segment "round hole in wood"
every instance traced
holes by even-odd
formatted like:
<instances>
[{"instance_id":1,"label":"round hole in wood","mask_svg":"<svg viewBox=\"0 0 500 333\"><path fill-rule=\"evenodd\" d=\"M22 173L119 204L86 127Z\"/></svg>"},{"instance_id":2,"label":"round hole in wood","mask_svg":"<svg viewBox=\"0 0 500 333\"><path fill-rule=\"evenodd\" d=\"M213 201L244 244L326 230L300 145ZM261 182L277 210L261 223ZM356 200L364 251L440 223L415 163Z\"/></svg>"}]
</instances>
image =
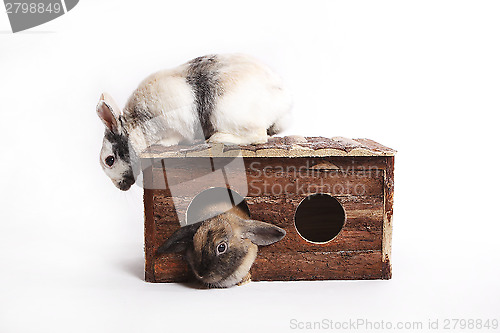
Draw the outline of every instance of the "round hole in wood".
<instances>
[{"instance_id":1,"label":"round hole in wood","mask_svg":"<svg viewBox=\"0 0 500 333\"><path fill-rule=\"evenodd\" d=\"M189 205L186 214L186 224L191 224L199 222L215 216L230 209L235 206L239 206L243 211L250 215L248 207L243 197L235 191L233 190L221 187L215 187L203 191L193 198L193 199Z\"/></svg>"},{"instance_id":2,"label":"round hole in wood","mask_svg":"<svg viewBox=\"0 0 500 333\"><path fill-rule=\"evenodd\" d=\"M345 223L345 213L344 209L337 199L327 194L313 194L304 199L297 208L295 215L295 226L298 233L307 241L315 243L325 243L331 241L339 234Z\"/></svg>"}]
</instances>

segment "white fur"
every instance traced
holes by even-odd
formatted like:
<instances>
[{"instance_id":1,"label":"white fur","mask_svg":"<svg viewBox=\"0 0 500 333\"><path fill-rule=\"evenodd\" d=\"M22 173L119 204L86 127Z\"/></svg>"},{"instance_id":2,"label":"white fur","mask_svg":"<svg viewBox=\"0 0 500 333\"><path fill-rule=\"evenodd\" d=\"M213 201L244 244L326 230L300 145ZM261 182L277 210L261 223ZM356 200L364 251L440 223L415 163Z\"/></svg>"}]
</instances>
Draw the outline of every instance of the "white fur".
<instances>
[{"instance_id":1,"label":"white fur","mask_svg":"<svg viewBox=\"0 0 500 333\"><path fill-rule=\"evenodd\" d=\"M177 71L167 70L152 75L143 81L130 97L124 110L124 114L129 113L137 105L153 114L155 118L144 125L146 129L142 128L131 128L129 124L124 124L128 131L133 145L137 151L141 151L152 144L159 143L170 145L176 144L182 139L192 140L194 137L194 125L197 119L196 114L192 111L194 103L194 93L185 80Z\"/></svg>"},{"instance_id":2,"label":"white fur","mask_svg":"<svg viewBox=\"0 0 500 333\"><path fill-rule=\"evenodd\" d=\"M258 61L248 56L242 55L217 55L223 66L220 71L222 84L224 92L221 98L217 99L216 106L211 118L216 132L210 141L240 144L247 144L267 142L267 129L275 123L280 127L288 120L291 107L291 98L278 76ZM124 124L136 151L140 152L152 144L173 145L183 141L193 141L197 133L201 131L195 104L195 95L191 86L186 81L187 63L174 69L161 71L151 75L142 82L129 99L123 111L124 115L131 112L137 105L150 111L155 118L147 123L140 127L132 128L130 124Z\"/></svg>"},{"instance_id":3,"label":"white fur","mask_svg":"<svg viewBox=\"0 0 500 333\"><path fill-rule=\"evenodd\" d=\"M229 88L218 102L213 117L217 132L231 135L240 139L232 141L230 136L223 136L226 141L211 138L210 141L228 142L238 144L247 144L267 142L267 129L276 122L288 117L291 106L291 96L285 89L279 77L262 64L247 56L237 55L224 57L227 64L225 68L225 75L228 81L232 81Z\"/></svg>"}]
</instances>

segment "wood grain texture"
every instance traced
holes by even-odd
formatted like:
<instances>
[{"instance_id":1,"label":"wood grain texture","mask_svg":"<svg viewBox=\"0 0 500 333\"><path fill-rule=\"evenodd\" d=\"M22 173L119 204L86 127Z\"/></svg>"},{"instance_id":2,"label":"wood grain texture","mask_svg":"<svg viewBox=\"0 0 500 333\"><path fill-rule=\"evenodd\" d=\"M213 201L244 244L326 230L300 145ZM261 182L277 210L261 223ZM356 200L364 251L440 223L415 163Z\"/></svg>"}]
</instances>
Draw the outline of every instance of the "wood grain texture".
<instances>
[{"instance_id":1,"label":"wood grain texture","mask_svg":"<svg viewBox=\"0 0 500 333\"><path fill-rule=\"evenodd\" d=\"M224 185L220 172L213 173L213 167L217 170L223 168L232 188L244 196L300 195L304 196L318 192L329 193L335 196L350 195L381 195L384 190L384 171L386 166L380 159L368 158L355 158L348 163L345 158L309 159L301 158L285 159L280 165L276 158L245 158L241 167L226 167L231 163L231 159L223 158L188 158L184 159L163 159L164 167L156 167L152 168L153 177L155 186L149 188L160 189L168 189L177 197L193 197L197 194L209 188L219 185Z\"/></svg>"},{"instance_id":2,"label":"wood grain texture","mask_svg":"<svg viewBox=\"0 0 500 333\"><path fill-rule=\"evenodd\" d=\"M384 209L383 236L382 249L385 273L388 279L392 277L391 255L392 253L392 238L393 224L392 220L393 214L394 190L394 157L389 157L386 159L387 167L385 171L384 184Z\"/></svg>"},{"instance_id":3,"label":"wood grain texture","mask_svg":"<svg viewBox=\"0 0 500 333\"><path fill-rule=\"evenodd\" d=\"M260 251L258 256L251 270L251 280L256 281L269 281L320 280L342 279L346 280L359 279L388 279L384 267L381 251L373 251L315 252L311 251L303 252L289 252L285 253L272 251ZM157 282L186 282L193 279L185 261L179 254L169 254L156 259L154 269Z\"/></svg>"},{"instance_id":4,"label":"wood grain texture","mask_svg":"<svg viewBox=\"0 0 500 333\"><path fill-rule=\"evenodd\" d=\"M303 198L261 197L247 197L245 201L249 208L251 218L274 224L282 228L287 232L287 236L279 242L270 246L280 251L309 251L370 250L382 249L383 197L346 197L338 198L339 202L343 205L346 212L346 220L343 229L335 239L325 244L310 243L302 238L295 229L294 220L294 214L297 207ZM153 243L155 250L172 234L180 227L176 215L179 210L173 204L173 199L169 197L155 196L153 208L154 224L154 230L157 240ZM187 207L189 200L185 200L181 207ZM185 208L180 208L184 212Z\"/></svg>"},{"instance_id":5,"label":"wood grain texture","mask_svg":"<svg viewBox=\"0 0 500 333\"><path fill-rule=\"evenodd\" d=\"M201 143L189 145L183 145L167 147L159 146L153 146L140 153L141 159L164 157L180 158L189 157L223 157L239 155L243 157L286 157L291 158L303 156L307 157L324 156L393 156L396 151L368 139L350 139L342 137L335 137L331 138L321 137L311 137L289 136L287 137L270 137L267 143L252 145L225 145L218 143Z\"/></svg>"},{"instance_id":6,"label":"wood grain texture","mask_svg":"<svg viewBox=\"0 0 500 333\"><path fill-rule=\"evenodd\" d=\"M188 267L188 264L180 254L164 254L164 255L157 257L154 262L154 271L155 280L149 282L186 282L194 279Z\"/></svg>"},{"instance_id":7,"label":"wood grain texture","mask_svg":"<svg viewBox=\"0 0 500 333\"><path fill-rule=\"evenodd\" d=\"M291 280L318 280L341 279L347 280L358 279L387 279L388 277L384 275L383 264L381 259L382 255L380 251L362 251L316 252L312 251L283 253L279 252L268 252L262 251L257 258L251 270L252 280L257 281L268 280L266 281L282 280L286 281Z\"/></svg>"},{"instance_id":8,"label":"wood grain texture","mask_svg":"<svg viewBox=\"0 0 500 333\"><path fill-rule=\"evenodd\" d=\"M232 180L231 185L244 190L236 192L244 196L252 218L277 225L285 229L288 235L279 242L259 249L259 253L252 269L252 280L377 279L387 279L391 277L391 266L392 210L394 190L394 156L390 155L303 157L286 158L274 157L248 157L244 159L244 178L239 170L226 170L226 177ZM147 158L142 164L148 166L144 173L145 236L146 282L181 282L193 279L181 255L175 254L157 256L156 249L186 221L186 212L192 199L199 193L214 186L214 181L208 177L213 169L219 169L231 161L228 157L208 159L204 157L168 158L157 152L157 158ZM344 227L334 239L325 243L311 243L300 236L294 225L295 211L302 200L313 193L327 193L336 198L344 208L346 217ZM384 151L384 147L370 140L342 141L352 145L345 149L353 151L358 143L366 149ZM307 139L310 145L320 150L324 141Z\"/></svg>"}]
</instances>

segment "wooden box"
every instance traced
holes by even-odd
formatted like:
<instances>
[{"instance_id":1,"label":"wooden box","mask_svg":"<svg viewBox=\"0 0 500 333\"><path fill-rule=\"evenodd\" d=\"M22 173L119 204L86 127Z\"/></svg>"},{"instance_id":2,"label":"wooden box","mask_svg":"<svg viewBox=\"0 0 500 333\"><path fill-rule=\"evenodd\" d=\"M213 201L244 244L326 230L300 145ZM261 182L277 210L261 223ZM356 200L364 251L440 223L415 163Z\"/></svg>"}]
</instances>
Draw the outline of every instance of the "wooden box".
<instances>
[{"instance_id":1,"label":"wooden box","mask_svg":"<svg viewBox=\"0 0 500 333\"><path fill-rule=\"evenodd\" d=\"M274 244L260 248L257 258L251 270L251 280L391 279L391 250L394 160L395 151L368 139L294 137L272 137L266 145L231 146L205 143L192 146L152 147L141 154L144 180L145 232L145 279L150 282L181 282L192 279L187 264L180 254L156 255L157 249L171 234L187 222L191 202L201 193L208 194L211 188L230 188L243 197L251 218L274 224L286 230L286 237Z\"/></svg>"}]
</instances>

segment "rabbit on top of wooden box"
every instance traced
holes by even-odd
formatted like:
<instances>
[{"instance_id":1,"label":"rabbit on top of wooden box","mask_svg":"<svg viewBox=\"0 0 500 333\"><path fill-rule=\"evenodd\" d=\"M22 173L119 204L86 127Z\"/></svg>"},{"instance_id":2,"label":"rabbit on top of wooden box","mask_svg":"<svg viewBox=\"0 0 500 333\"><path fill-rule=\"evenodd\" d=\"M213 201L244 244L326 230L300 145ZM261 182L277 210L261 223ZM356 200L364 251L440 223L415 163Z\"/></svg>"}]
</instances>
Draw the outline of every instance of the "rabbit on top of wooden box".
<instances>
[{"instance_id":1,"label":"rabbit on top of wooden box","mask_svg":"<svg viewBox=\"0 0 500 333\"><path fill-rule=\"evenodd\" d=\"M194 59L178 67L153 74L144 80L129 98L122 112L110 96L104 93L97 107L97 112L106 127L100 158L100 162L105 172L119 189L126 191L133 185L137 176L140 172L138 154L152 144L168 146L182 142L191 143L201 139L216 142L235 144L254 144L267 142L268 136L276 134L282 130L290 120L291 100L290 94L283 86L281 79L267 67L249 56L237 54L210 55Z\"/></svg>"}]
</instances>

